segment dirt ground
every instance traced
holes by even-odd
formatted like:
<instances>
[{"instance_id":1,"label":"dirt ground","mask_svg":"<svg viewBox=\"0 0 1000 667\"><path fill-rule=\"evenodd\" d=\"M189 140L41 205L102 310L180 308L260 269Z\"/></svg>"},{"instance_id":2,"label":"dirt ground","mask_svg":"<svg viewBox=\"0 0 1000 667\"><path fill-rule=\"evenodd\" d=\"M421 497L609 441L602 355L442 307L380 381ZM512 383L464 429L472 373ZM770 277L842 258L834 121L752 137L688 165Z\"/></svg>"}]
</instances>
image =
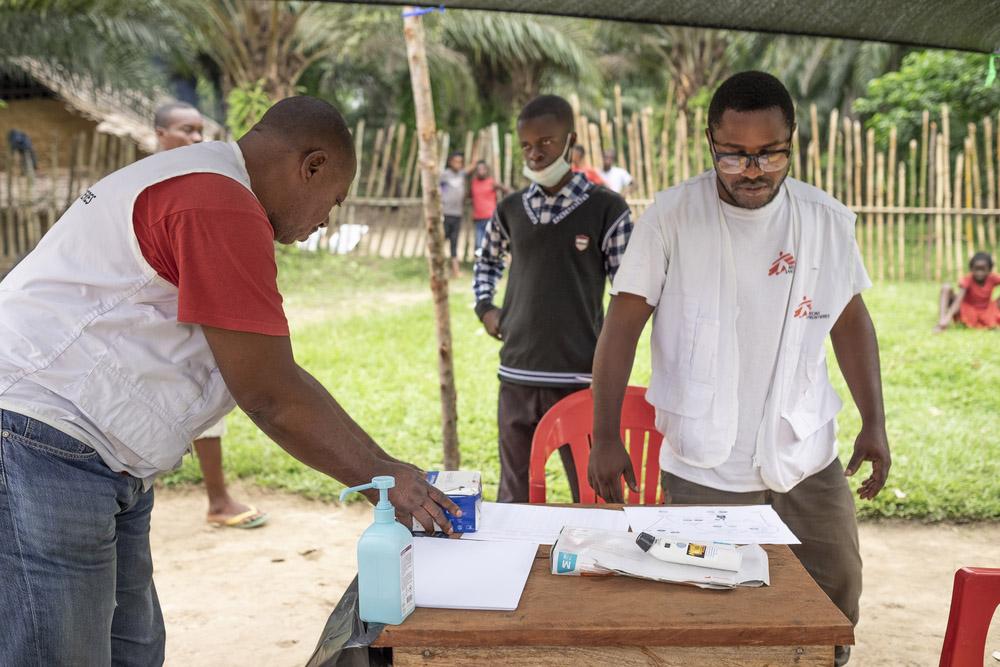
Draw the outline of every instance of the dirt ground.
<instances>
[{"instance_id":1,"label":"dirt ground","mask_svg":"<svg viewBox=\"0 0 1000 667\"><path fill-rule=\"evenodd\" d=\"M308 659L328 616L356 572L355 541L370 521L370 510L361 504L345 507L309 501L294 495L270 492L247 486L237 488L240 498L254 503L272 516L268 526L248 531L208 527L204 522L204 497L198 488L157 490L152 532L155 579L167 627L167 666L233 665L301 666ZM937 664L948 613L954 570L963 565L999 566L1000 562L1000 523L959 526L904 523L862 524L861 543L865 567L865 587L851 666L928 666ZM1000 650L1000 617L998 613L992 622L987 654ZM988 657L986 664L1000 666L1000 662Z\"/></svg>"}]
</instances>

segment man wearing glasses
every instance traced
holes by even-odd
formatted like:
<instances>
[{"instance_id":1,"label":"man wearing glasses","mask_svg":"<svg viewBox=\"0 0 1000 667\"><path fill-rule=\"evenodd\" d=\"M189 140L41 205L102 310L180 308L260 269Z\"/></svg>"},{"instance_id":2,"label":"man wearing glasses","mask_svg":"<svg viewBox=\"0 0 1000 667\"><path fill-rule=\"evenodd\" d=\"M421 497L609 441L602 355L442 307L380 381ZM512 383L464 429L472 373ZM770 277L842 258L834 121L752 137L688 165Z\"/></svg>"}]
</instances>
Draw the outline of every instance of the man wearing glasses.
<instances>
[{"instance_id":1,"label":"man wearing glasses","mask_svg":"<svg viewBox=\"0 0 1000 667\"><path fill-rule=\"evenodd\" d=\"M657 195L637 224L614 281L609 312L597 346L593 371L594 435L588 473L591 486L610 503L623 501L622 478L635 491L635 475L620 437L619 415L639 336L652 314L652 375L646 398L656 409L656 428L665 435L659 461L666 504L771 504L803 543L792 548L810 574L851 621L857 623L861 570L854 502L846 480L869 460L873 474L858 487L861 499L872 500L885 483L890 465L875 331L860 292L871 285L854 240L854 214L823 191L787 176L795 116L791 97L779 80L763 72L742 72L723 82L711 101L706 135L716 168ZM837 456L835 418L842 404L828 380L824 342L828 336L863 423L845 472ZM837 647L837 665L848 661L848 647Z\"/></svg>"}]
</instances>

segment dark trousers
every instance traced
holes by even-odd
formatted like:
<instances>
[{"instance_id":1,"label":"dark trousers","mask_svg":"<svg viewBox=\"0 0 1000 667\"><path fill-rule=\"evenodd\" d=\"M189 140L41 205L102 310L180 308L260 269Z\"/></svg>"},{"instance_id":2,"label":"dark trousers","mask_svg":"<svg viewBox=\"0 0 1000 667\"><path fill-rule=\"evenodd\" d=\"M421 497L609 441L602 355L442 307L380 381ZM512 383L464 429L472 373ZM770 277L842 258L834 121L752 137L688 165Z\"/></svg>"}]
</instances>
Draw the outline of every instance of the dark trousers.
<instances>
[{"instance_id":1,"label":"dark trousers","mask_svg":"<svg viewBox=\"0 0 1000 667\"><path fill-rule=\"evenodd\" d=\"M500 381L498 408L499 450L501 467L497 502L527 503L529 496L529 485L528 474L532 439L536 428L543 415L562 398L577 391L583 387L536 387ZM558 449L568 478L574 502L579 501L579 487L571 451L567 445Z\"/></svg>"},{"instance_id":2,"label":"dark trousers","mask_svg":"<svg viewBox=\"0 0 1000 667\"><path fill-rule=\"evenodd\" d=\"M444 233L445 239L449 244L450 258L457 258L458 241L461 228L462 216L454 216L444 215Z\"/></svg>"},{"instance_id":3,"label":"dark trousers","mask_svg":"<svg viewBox=\"0 0 1000 667\"><path fill-rule=\"evenodd\" d=\"M792 551L819 586L855 626L859 618L859 600L862 588L862 563L860 555L855 505L840 459L835 459L829 466L802 481L785 494L768 490L742 493L717 490L690 482L667 472L661 473L665 504L715 505L722 504L769 504L801 541L800 545L789 545ZM846 663L850 647L837 647L837 666Z\"/></svg>"}]
</instances>

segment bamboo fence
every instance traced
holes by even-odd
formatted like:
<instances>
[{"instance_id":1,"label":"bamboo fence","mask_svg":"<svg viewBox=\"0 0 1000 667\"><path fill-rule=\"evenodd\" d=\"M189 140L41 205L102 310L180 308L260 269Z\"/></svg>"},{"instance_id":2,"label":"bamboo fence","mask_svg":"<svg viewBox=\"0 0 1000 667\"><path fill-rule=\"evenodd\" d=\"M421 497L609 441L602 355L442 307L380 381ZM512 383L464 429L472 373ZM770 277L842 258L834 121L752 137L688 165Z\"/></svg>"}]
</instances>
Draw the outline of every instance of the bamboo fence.
<instances>
[{"instance_id":1,"label":"bamboo fence","mask_svg":"<svg viewBox=\"0 0 1000 667\"><path fill-rule=\"evenodd\" d=\"M950 110L945 106L922 114L919 136L900 147L894 127L885 138L833 110L822 135L815 107L810 109L808 141L802 146L796 131L790 175L826 190L857 214L856 237L868 271L875 281L914 279L948 282L965 273L969 257L977 250L998 253L1000 172L1000 114L968 125L960 148L951 151ZM308 245L315 250L385 257L414 257L426 255L416 132L404 123L368 129L362 120L353 132L360 163L348 202L331 212L329 226ZM635 182L627 195L636 219L657 193L711 167L711 160L703 132L705 120L701 111L679 113L670 90L661 109L648 108L625 115L619 87L615 86L612 109L599 110L594 120L583 114L573 98L578 138L593 163L608 149L616 150L618 163L630 172ZM125 139L97 133L74 138L69 165L58 164L58 150L39 158L39 174L26 173L15 155L8 153L4 172L0 172L0 268L28 252L85 186L137 157L135 145ZM520 151L514 135L494 125L457 137L438 132L438 153L442 168L450 150L464 150L467 166L484 159L500 182L522 188ZM474 257L472 221L464 225L458 246L466 262Z\"/></svg>"}]
</instances>

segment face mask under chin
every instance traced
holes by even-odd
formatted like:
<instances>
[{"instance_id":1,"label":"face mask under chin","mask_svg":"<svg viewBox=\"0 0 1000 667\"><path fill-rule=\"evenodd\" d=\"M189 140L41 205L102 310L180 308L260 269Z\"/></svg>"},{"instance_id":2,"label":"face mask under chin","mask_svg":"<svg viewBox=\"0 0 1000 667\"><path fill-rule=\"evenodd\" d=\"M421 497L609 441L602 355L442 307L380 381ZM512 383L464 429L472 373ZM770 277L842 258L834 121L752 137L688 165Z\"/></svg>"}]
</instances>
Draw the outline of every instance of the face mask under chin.
<instances>
[{"instance_id":1,"label":"face mask under chin","mask_svg":"<svg viewBox=\"0 0 1000 667\"><path fill-rule=\"evenodd\" d=\"M565 149L559 157L546 167L540 170L532 170L526 163L523 168L522 174L527 178L542 187L549 188L553 187L559 183L570 170L571 166L567 158L570 148L569 137L567 137Z\"/></svg>"}]
</instances>

